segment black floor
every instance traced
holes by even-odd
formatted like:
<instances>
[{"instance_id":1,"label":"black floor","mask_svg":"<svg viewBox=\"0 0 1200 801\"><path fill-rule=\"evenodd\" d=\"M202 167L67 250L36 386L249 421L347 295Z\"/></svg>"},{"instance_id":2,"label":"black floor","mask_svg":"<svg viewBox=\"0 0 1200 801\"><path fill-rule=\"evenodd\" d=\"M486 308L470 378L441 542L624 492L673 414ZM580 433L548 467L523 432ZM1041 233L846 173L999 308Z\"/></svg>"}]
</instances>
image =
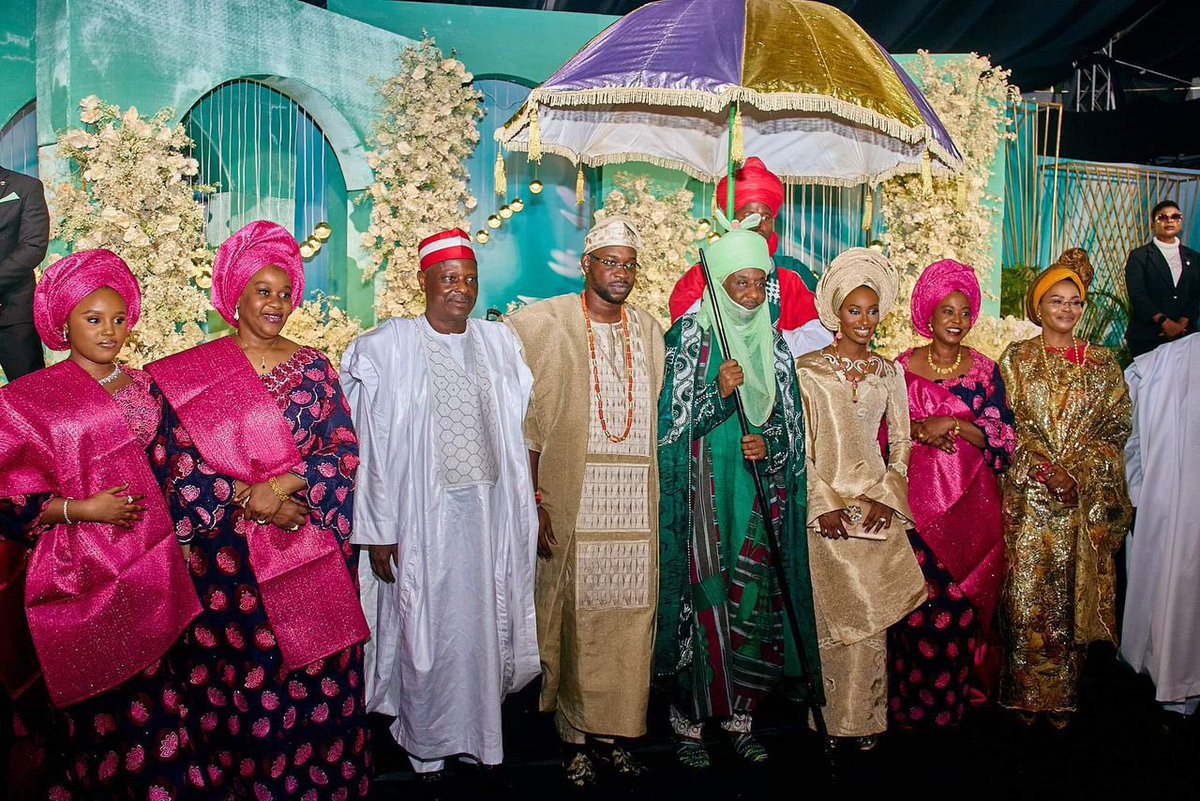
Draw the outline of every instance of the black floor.
<instances>
[{"instance_id":1,"label":"black floor","mask_svg":"<svg viewBox=\"0 0 1200 801\"><path fill-rule=\"evenodd\" d=\"M714 766L706 771L689 771L676 765L661 699L652 704L650 733L633 748L651 770L648 776L631 782L605 779L587 795L573 791L562 781L558 749L550 717L536 712L536 686L506 701L504 786L483 785L465 769L447 777L441 798L600 799L779 799L824 798L1021 799L1056 798L1200 799L1200 724L1170 735L1161 729L1150 683L1115 660L1110 648L1094 652L1085 669L1079 711L1067 732L1054 732L1042 722L1030 730L993 708L979 708L957 732L936 734L888 733L874 752L839 755L832 777L816 738L800 725L798 712L781 701L759 715L756 726L772 757L766 767L747 769L714 744ZM376 717L374 739L377 773L373 799L420 798L420 791L406 759L386 730L388 719Z\"/></svg>"}]
</instances>

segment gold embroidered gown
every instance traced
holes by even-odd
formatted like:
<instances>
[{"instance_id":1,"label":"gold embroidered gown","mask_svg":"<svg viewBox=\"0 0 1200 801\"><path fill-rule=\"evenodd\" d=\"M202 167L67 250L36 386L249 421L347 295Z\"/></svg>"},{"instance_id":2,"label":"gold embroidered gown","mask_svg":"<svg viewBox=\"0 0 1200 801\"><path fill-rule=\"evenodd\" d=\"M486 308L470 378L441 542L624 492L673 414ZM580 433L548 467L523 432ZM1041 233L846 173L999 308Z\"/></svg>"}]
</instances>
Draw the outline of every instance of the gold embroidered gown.
<instances>
[{"instance_id":1,"label":"gold embroidered gown","mask_svg":"<svg viewBox=\"0 0 1200 801\"><path fill-rule=\"evenodd\" d=\"M998 614L1005 647L1000 694L1001 705L1028 711L1067 712L1075 709L1080 662L1086 644L1097 641L1116 642L1114 554L1128 531L1131 515L1124 472L1123 448L1131 430L1131 403L1123 374L1111 350L1089 345L1079 367L1058 354L1046 352L1039 337L1010 345L999 362L1016 421L1017 446L1002 485L1007 571ZM1056 502L1047 487L1030 476L1030 467L1046 460L1064 467L1078 483L1079 505L1067 508Z\"/></svg>"},{"instance_id":2,"label":"gold embroidered gown","mask_svg":"<svg viewBox=\"0 0 1200 801\"><path fill-rule=\"evenodd\" d=\"M927 599L925 581L906 534L913 518L908 502L907 466L912 447L906 382L901 368L885 361L878 374L868 375L857 388L857 402L852 401L852 388L820 351L801 356L796 363L805 419L808 490L808 543L818 641L826 698L825 719L831 736L856 737L877 734L887 729L887 697L886 630ZM895 509L891 526L882 533L883 539L828 539L820 535L818 517L830 511L866 506L858 498L863 495ZM881 453L879 434L882 421L888 424L888 460Z\"/></svg>"}]
</instances>

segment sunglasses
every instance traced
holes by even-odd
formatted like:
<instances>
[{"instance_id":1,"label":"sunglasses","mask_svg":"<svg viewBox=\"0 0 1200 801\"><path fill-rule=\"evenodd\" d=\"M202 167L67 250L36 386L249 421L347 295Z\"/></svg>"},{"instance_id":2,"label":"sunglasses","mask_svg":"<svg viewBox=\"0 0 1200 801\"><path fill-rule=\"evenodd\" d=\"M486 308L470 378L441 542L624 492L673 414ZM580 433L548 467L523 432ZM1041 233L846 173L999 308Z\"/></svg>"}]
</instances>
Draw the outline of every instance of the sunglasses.
<instances>
[{"instance_id":1,"label":"sunglasses","mask_svg":"<svg viewBox=\"0 0 1200 801\"><path fill-rule=\"evenodd\" d=\"M1173 213L1171 214L1160 214L1155 217L1156 221L1181 221L1184 216L1180 213Z\"/></svg>"}]
</instances>

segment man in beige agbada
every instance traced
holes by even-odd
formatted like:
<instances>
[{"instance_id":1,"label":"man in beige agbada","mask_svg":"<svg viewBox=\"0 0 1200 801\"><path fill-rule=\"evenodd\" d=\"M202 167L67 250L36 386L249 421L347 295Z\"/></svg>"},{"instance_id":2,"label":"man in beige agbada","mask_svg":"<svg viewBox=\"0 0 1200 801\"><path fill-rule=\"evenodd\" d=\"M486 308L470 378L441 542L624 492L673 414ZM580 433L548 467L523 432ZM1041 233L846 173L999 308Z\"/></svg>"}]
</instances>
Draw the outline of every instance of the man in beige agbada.
<instances>
[{"instance_id":1,"label":"man in beige agbada","mask_svg":"<svg viewBox=\"0 0 1200 801\"><path fill-rule=\"evenodd\" d=\"M657 399L665 369L662 328L652 315L625 303L637 280L640 237L632 220L612 215L597 223L586 237L581 264L585 281L584 293L559 296L530 305L510 318L534 377L533 397L526 420L526 437L539 504L539 561L535 589L538 635L542 667L541 709L553 713L563 747L567 781L580 788L595 784L598 763L621 775L638 775L643 769L616 740L645 734L658 587Z\"/></svg>"}]
</instances>

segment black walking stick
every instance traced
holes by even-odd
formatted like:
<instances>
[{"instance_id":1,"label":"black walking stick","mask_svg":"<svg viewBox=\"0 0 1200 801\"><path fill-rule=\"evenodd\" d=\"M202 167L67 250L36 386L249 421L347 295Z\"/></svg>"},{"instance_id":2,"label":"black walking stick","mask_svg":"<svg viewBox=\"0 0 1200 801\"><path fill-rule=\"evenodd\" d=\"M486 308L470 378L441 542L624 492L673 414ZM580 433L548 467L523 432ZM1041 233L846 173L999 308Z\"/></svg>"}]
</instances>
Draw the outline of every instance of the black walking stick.
<instances>
[{"instance_id":1,"label":"black walking stick","mask_svg":"<svg viewBox=\"0 0 1200 801\"><path fill-rule=\"evenodd\" d=\"M782 553L770 510L770 506L759 462L750 462L758 501L763 512L761 518L766 532L773 569L783 597L785 610L796 646L801 668L804 673L804 683L817 732L821 739L823 750L832 775L835 768L834 755L823 714L807 653L782 562ZM711 303L714 323L725 359L731 358L727 338L715 292L715 287L703 248L698 254ZM734 395L736 410L743 436L750 435L750 427L739 388L735 388Z\"/></svg>"}]
</instances>

